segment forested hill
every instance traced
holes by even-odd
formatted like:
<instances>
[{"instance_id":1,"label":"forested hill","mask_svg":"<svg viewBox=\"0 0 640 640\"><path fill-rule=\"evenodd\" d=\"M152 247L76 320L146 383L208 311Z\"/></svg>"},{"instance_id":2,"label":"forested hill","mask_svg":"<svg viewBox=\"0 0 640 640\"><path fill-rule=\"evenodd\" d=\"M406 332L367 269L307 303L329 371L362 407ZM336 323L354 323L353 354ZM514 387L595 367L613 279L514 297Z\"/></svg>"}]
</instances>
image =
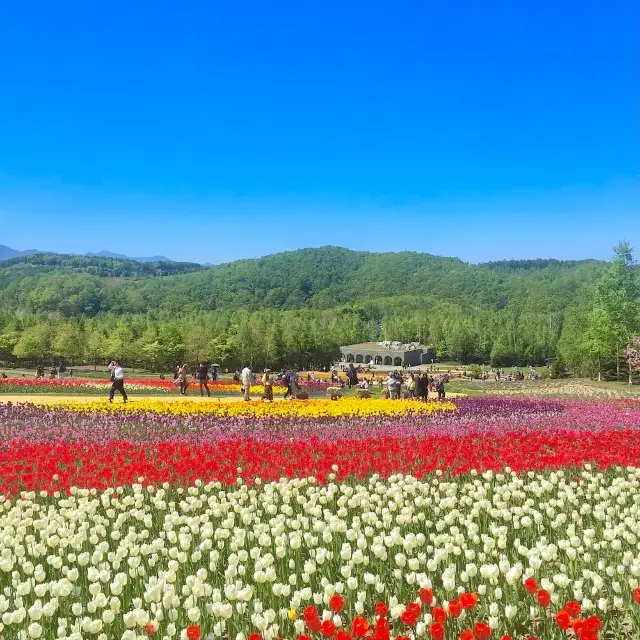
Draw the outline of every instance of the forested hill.
<instances>
[{"instance_id":1,"label":"forested hill","mask_svg":"<svg viewBox=\"0 0 640 640\"><path fill-rule=\"evenodd\" d=\"M414 252L388 253L358 252L336 247L324 247L275 254L258 259L238 261L209 268L194 264L169 262L143 263L121 259L39 254L0 262L0 313L23 313L58 312L67 317L98 315L105 312L138 314L154 311L178 314L190 312L220 310L296 309L303 308L327 309L343 305L375 303L383 306L392 299L411 309L424 304L449 302L468 308L532 310L538 312L559 311L578 301L585 284L592 280L603 264L593 261L523 260L471 265L455 259Z\"/></svg>"}]
</instances>

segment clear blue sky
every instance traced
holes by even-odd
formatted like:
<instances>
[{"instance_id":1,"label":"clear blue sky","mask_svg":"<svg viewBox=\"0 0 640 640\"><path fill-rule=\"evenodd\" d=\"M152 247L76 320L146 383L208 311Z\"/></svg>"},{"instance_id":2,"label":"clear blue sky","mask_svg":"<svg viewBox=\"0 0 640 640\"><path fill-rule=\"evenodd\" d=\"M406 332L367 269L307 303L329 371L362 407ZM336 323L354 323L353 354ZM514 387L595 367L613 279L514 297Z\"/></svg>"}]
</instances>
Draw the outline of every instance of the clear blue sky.
<instances>
[{"instance_id":1,"label":"clear blue sky","mask_svg":"<svg viewBox=\"0 0 640 640\"><path fill-rule=\"evenodd\" d=\"M626 237L640 251L640 18L637 0L573 2L404 2L246 2L32 1L0 3L0 245L74 252L109 250L135 255L164 254L176 259L218 262L302 247L332 244L376 251L419 250L475 261L522 257L609 257L613 243Z\"/></svg>"}]
</instances>

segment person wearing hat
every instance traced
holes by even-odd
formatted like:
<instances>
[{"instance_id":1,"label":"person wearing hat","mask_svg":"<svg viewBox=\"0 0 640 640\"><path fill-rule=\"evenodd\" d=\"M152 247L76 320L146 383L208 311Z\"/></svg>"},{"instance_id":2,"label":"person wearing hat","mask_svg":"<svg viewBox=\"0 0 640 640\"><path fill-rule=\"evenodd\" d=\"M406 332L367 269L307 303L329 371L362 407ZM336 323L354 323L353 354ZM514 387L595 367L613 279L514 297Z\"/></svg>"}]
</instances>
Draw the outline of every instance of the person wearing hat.
<instances>
[{"instance_id":1,"label":"person wearing hat","mask_svg":"<svg viewBox=\"0 0 640 640\"><path fill-rule=\"evenodd\" d=\"M272 402L273 400L273 382L271 378L271 373L270 369L265 369L261 381L264 388L264 393L262 399L263 401Z\"/></svg>"}]
</instances>

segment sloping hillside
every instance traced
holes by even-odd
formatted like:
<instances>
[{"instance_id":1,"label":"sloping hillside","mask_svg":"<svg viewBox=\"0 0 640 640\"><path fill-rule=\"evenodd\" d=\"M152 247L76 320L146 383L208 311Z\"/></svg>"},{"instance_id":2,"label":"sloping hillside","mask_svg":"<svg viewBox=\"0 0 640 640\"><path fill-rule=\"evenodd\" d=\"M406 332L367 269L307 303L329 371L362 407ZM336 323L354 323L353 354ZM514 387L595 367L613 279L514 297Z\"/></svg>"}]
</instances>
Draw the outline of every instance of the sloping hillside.
<instances>
[{"instance_id":1,"label":"sloping hillside","mask_svg":"<svg viewBox=\"0 0 640 640\"><path fill-rule=\"evenodd\" d=\"M222 309L244 309L252 311L263 308L292 309L308 307L325 309L341 305L400 296L411 296L491 309L517 306L522 309L557 311L574 302L585 284L591 280L601 265L595 261L567 262L551 260L502 262L473 266L456 259L412 252L392 253L357 252L337 247L324 247L276 254L253 260L243 260L208 268L196 264L167 262L141 263L129 260L43 254L19 257L0 263L0 311L9 312L61 311L64 315L95 315L100 312L136 313L158 310L173 313Z\"/></svg>"}]
</instances>

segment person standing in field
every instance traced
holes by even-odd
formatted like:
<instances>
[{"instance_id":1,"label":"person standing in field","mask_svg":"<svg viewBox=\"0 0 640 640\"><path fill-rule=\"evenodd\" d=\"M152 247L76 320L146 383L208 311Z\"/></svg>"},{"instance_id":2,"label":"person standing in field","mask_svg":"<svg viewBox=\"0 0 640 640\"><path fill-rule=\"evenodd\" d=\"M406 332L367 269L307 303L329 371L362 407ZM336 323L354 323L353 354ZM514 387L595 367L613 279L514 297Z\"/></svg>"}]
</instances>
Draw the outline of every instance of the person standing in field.
<instances>
[{"instance_id":1,"label":"person standing in field","mask_svg":"<svg viewBox=\"0 0 640 640\"><path fill-rule=\"evenodd\" d=\"M394 375L389 371L386 382L387 394L388 399L396 399L396 380Z\"/></svg>"},{"instance_id":2,"label":"person standing in field","mask_svg":"<svg viewBox=\"0 0 640 640\"><path fill-rule=\"evenodd\" d=\"M354 367L353 363L350 363L349 368L347 372L349 383L349 389L353 386L358 387L358 379L357 372Z\"/></svg>"},{"instance_id":3,"label":"person standing in field","mask_svg":"<svg viewBox=\"0 0 640 640\"><path fill-rule=\"evenodd\" d=\"M249 366L245 366L242 370L240 375L243 391L244 397L244 401L250 401L250 389L253 379L253 375L252 371Z\"/></svg>"},{"instance_id":4,"label":"person standing in field","mask_svg":"<svg viewBox=\"0 0 640 640\"><path fill-rule=\"evenodd\" d=\"M287 387L287 391L284 396L285 399L293 398L293 394L294 394L292 386L293 382L293 373L291 369L287 369L284 375L284 381Z\"/></svg>"},{"instance_id":5,"label":"person standing in field","mask_svg":"<svg viewBox=\"0 0 640 640\"><path fill-rule=\"evenodd\" d=\"M179 386L180 390L180 395L186 396L186 392L188 385L188 375L189 371L187 363L183 363L182 365L178 367L176 382Z\"/></svg>"},{"instance_id":6,"label":"person standing in field","mask_svg":"<svg viewBox=\"0 0 640 640\"><path fill-rule=\"evenodd\" d=\"M272 402L273 400L273 382L271 378L270 371L269 369L265 369L262 378L262 384L264 388L263 401Z\"/></svg>"},{"instance_id":7,"label":"person standing in field","mask_svg":"<svg viewBox=\"0 0 640 640\"><path fill-rule=\"evenodd\" d=\"M414 380L414 395L409 397L414 397L420 400L423 396L423 386L424 382L422 377L419 372L413 376Z\"/></svg>"},{"instance_id":8,"label":"person standing in field","mask_svg":"<svg viewBox=\"0 0 640 640\"><path fill-rule=\"evenodd\" d=\"M444 400L446 395L445 390L445 384L446 380L444 375L441 375L436 385L436 389L438 396L438 400Z\"/></svg>"},{"instance_id":9,"label":"person standing in field","mask_svg":"<svg viewBox=\"0 0 640 640\"><path fill-rule=\"evenodd\" d=\"M407 390L409 398L411 399L419 397L419 374L415 374L411 372L408 379L407 384Z\"/></svg>"},{"instance_id":10,"label":"person standing in field","mask_svg":"<svg viewBox=\"0 0 640 640\"><path fill-rule=\"evenodd\" d=\"M422 380L421 391L421 399L426 402L428 400L429 388L429 377L426 371L422 373L421 380Z\"/></svg>"},{"instance_id":11,"label":"person standing in field","mask_svg":"<svg viewBox=\"0 0 640 640\"><path fill-rule=\"evenodd\" d=\"M207 367L204 363L200 363L197 370L196 375L199 383L200 393L202 397L204 395L203 388L206 389L207 395L209 397L211 396L209 388L207 383L208 377L208 372Z\"/></svg>"},{"instance_id":12,"label":"person standing in field","mask_svg":"<svg viewBox=\"0 0 640 640\"><path fill-rule=\"evenodd\" d=\"M124 370L120 363L114 360L110 364L108 368L110 372L110 376L112 383L109 396L109 401L113 402L116 389L121 394L125 403L128 401L128 397L124 387Z\"/></svg>"}]
</instances>

